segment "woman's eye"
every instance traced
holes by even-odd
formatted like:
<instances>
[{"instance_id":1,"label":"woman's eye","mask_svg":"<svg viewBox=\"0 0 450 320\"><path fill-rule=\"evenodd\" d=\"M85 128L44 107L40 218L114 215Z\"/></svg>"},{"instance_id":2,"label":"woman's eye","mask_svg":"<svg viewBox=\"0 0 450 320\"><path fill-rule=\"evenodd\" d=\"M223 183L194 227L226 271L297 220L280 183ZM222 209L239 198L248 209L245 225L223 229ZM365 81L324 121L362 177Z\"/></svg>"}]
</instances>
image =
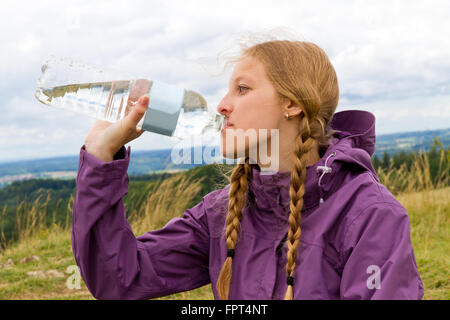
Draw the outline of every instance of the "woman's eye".
<instances>
[{"instance_id":1,"label":"woman's eye","mask_svg":"<svg viewBox=\"0 0 450 320\"><path fill-rule=\"evenodd\" d=\"M240 94L241 93L244 92L241 90L245 90L248 89L246 90L250 89L244 86L238 86L238 90Z\"/></svg>"}]
</instances>

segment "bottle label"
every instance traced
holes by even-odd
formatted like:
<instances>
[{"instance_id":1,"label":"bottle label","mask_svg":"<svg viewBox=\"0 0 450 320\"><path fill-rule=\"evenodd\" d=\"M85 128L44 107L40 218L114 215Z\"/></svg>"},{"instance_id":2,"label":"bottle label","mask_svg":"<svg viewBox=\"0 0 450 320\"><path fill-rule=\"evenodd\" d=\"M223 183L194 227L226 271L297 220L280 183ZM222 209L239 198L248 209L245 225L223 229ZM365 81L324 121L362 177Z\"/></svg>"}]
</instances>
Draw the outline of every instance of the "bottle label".
<instances>
[{"instance_id":1,"label":"bottle label","mask_svg":"<svg viewBox=\"0 0 450 320\"><path fill-rule=\"evenodd\" d=\"M145 115L142 127L143 130L149 131L169 136L171 137L177 125L182 105L185 92L183 88L157 81L153 81L149 96L150 96L149 106Z\"/></svg>"}]
</instances>

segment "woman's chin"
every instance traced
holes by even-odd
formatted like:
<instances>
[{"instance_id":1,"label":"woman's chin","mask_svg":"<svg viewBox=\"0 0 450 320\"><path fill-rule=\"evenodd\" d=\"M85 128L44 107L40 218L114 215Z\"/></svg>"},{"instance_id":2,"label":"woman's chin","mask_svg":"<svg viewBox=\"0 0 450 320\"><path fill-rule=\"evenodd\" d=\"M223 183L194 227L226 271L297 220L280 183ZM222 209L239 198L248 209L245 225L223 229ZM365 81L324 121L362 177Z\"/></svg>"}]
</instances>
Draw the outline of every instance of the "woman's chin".
<instances>
[{"instance_id":1,"label":"woman's chin","mask_svg":"<svg viewBox=\"0 0 450 320\"><path fill-rule=\"evenodd\" d=\"M221 151L222 157L230 159L237 159L245 157L256 158L257 158L257 143L254 142L249 145L248 146L248 142L245 146L242 144L238 144L230 142L231 143L226 143L224 139L221 142Z\"/></svg>"},{"instance_id":2,"label":"woman's chin","mask_svg":"<svg viewBox=\"0 0 450 320\"><path fill-rule=\"evenodd\" d=\"M244 149L240 150L236 150L235 148L223 148L222 147L221 152L223 158L232 159L238 159L246 157L250 157L251 159L255 159L256 157L257 156L252 153L249 153L249 151Z\"/></svg>"},{"instance_id":3,"label":"woman's chin","mask_svg":"<svg viewBox=\"0 0 450 320\"><path fill-rule=\"evenodd\" d=\"M221 148L221 153L223 158L231 159L235 159L239 158L237 153L233 150Z\"/></svg>"},{"instance_id":4,"label":"woman's chin","mask_svg":"<svg viewBox=\"0 0 450 320\"><path fill-rule=\"evenodd\" d=\"M241 150L237 149L234 145L224 145L222 142L221 147L221 151L222 157L229 159L237 159L242 157L245 156L245 150Z\"/></svg>"}]
</instances>

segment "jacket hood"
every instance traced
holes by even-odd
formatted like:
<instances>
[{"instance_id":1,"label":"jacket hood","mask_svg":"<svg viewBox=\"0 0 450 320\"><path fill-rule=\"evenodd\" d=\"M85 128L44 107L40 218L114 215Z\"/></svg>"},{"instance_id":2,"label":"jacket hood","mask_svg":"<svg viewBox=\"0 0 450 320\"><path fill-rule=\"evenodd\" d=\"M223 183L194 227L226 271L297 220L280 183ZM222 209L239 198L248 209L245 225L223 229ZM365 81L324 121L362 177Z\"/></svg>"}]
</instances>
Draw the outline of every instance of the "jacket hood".
<instances>
[{"instance_id":1,"label":"jacket hood","mask_svg":"<svg viewBox=\"0 0 450 320\"><path fill-rule=\"evenodd\" d=\"M303 206L302 213L321 204L335 191L340 187L349 171L353 173L368 171L379 181L370 159L375 149L375 117L372 113L361 110L347 110L335 113L329 125L333 129L337 131L333 136L330 145L320 160L313 165L306 168L305 193L303 197ZM261 210L273 212L280 219L285 220L289 212L289 202L290 172L278 172L271 174L261 173L259 166L255 164L252 169L252 177L250 183L250 198Z\"/></svg>"}]
</instances>

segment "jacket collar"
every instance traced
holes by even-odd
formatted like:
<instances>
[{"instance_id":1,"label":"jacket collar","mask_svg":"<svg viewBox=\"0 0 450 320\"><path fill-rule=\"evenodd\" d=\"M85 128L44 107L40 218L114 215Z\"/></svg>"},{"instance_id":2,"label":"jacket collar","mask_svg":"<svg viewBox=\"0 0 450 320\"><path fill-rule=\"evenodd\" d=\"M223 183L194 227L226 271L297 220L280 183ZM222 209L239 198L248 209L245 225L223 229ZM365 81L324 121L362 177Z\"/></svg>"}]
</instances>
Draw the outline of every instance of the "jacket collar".
<instances>
[{"instance_id":1,"label":"jacket collar","mask_svg":"<svg viewBox=\"0 0 450 320\"><path fill-rule=\"evenodd\" d=\"M330 145L321 158L313 165L306 168L305 193L303 197L303 206L302 213L320 205L334 191L331 185L336 185L332 179L340 179L345 172L344 163L351 163L354 170L370 170L378 180L375 171L372 166L370 158L375 148L375 118L372 113L360 110L349 110L335 113L330 124L331 128L338 131L332 139ZM289 214L289 204L290 172L261 173L258 165L254 164L252 168L252 175L249 185L249 198L261 211L270 211L280 218L285 219Z\"/></svg>"}]
</instances>

